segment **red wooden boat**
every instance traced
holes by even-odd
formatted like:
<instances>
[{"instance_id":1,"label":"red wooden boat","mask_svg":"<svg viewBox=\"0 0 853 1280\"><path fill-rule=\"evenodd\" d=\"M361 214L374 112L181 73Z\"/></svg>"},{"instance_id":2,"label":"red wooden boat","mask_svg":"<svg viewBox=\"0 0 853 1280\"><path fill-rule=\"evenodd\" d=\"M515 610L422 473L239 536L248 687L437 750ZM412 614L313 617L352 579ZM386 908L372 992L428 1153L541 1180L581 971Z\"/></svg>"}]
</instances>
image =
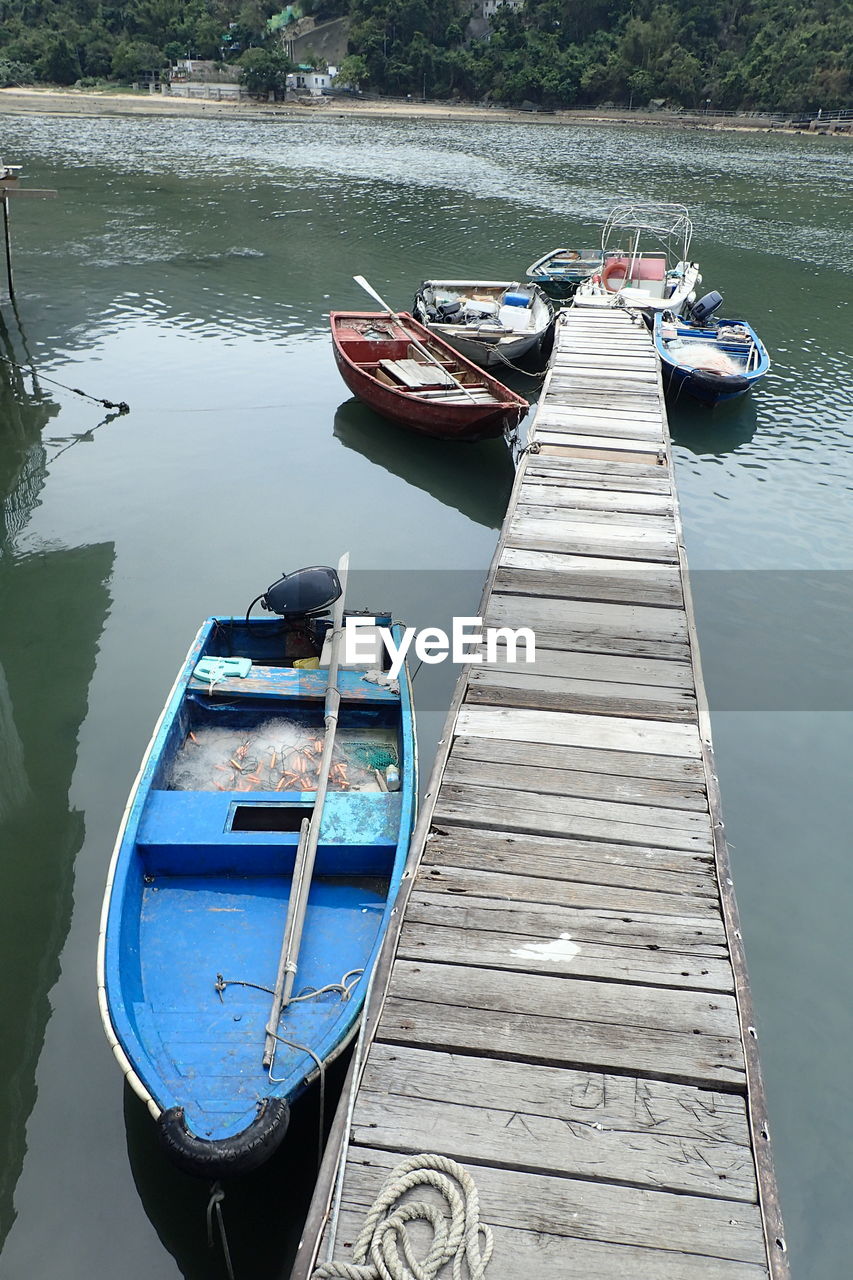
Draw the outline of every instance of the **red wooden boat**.
<instances>
[{"instance_id":1,"label":"red wooden boat","mask_svg":"<svg viewBox=\"0 0 853 1280\"><path fill-rule=\"evenodd\" d=\"M528 402L462 356L406 313L366 312L332 312L330 318L335 358L345 383L356 396L382 416L419 433L447 439L474 440L497 436L516 427L529 407Z\"/></svg>"}]
</instances>

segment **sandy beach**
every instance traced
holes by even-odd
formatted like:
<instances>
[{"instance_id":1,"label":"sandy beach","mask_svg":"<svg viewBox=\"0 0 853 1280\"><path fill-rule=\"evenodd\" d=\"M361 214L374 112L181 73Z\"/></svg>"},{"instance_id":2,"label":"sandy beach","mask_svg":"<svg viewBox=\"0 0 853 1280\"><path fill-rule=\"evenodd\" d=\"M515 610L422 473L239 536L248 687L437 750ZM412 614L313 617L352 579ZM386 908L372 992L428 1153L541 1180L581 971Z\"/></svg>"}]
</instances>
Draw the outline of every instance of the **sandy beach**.
<instances>
[{"instance_id":1,"label":"sandy beach","mask_svg":"<svg viewBox=\"0 0 853 1280\"><path fill-rule=\"evenodd\" d=\"M359 119L420 118L453 122L533 123L554 126L591 123L747 131L768 131L782 127L750 117L736 119L667 113L626 112L615 109L568 110L552 112L523 111L518 109L438 102L367 99L354 101L331 98L272 104L258 102L191 98L157 94L28 87L0 88L0 114L40 114L70 116L131 116L263 118L324 118Z\"/></svg>"}]
</instances>

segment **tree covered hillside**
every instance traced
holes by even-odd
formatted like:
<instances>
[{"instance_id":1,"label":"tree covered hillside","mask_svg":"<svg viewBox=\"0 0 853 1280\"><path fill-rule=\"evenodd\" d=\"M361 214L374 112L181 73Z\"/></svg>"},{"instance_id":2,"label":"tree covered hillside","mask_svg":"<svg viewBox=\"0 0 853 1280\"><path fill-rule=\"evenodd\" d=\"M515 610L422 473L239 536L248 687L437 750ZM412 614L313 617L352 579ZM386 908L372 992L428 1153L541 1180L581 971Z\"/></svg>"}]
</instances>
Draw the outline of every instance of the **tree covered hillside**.
<instances>
[{"instance_id":1,"label":"tree covered hillside","mask_svg":"<svg viewBox=\"0 0 853 1280\"><path fill-rule=\"evenodd\" d=\"M527 101L549 107L595 105L607 101L636 107L658 98L688 108L814 110L853 106L853 0L571 0L529 0L518 10L505 6L484 25L481 2L472 0L302 0L301 11L318 20L347 15L351 23L345 75L373 92L518 104ZM0 0L0 83L89 83L98 79L128 80L180 57L235 60L258 46L280 51L288 28L269 29L268 20L282 9L281 0L137 0L113 4L90 0Z\"/></svg>"}]
</instances>

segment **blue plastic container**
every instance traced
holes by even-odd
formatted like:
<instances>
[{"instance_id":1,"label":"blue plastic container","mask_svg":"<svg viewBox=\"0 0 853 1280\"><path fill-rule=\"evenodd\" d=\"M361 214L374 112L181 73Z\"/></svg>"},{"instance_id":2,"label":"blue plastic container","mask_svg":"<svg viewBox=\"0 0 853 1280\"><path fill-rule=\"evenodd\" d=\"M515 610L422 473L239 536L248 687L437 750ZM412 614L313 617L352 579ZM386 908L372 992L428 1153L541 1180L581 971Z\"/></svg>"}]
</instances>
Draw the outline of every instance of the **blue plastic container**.
<instances>
[{"instance_id":1,"label":"blue plastic container","mask_svg":"<svg viewBox=\"0 0 853 1280\"><path fill-rule=\"evenodd\" d=\"M531 299L529 295L521 293L507 292L504 296L502 305L525 307L529 306Z\"/></svg>"}]
</instances>

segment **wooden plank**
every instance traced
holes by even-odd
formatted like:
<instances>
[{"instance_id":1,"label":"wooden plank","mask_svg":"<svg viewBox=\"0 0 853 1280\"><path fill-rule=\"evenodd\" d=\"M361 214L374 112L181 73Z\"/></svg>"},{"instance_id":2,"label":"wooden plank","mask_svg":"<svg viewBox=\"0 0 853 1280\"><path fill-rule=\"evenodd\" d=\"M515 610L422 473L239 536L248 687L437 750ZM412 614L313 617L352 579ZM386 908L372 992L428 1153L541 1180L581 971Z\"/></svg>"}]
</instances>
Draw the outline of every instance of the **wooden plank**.
<instances>
[{"instance_id":1,"label":"wooden plank","mask_svg":"<svg viewBox=\"0 0 853 1280\"><path fill-rule=\"evenodd\" d=\"M677 924L672 937L657 917L645 922L646 942L636 936L644 931L615 912L578 911L541 904L531 911L487 900L472 900L460 905L444 897L415 893L409 907L398 954L409 959L552 975L570 972L573 976L605 981L685 988L697 991L733 992L734 984L728 952L721 947L698 954L678 947L678 935L685 930Z\"/></svg>"},{"instance_id":2,"label":"wooden plank","mask_svg":"<svg viewBox=\"0 0 853 1280\"><path fill-rule=\"evenodd\" d=\"M632 804L648 804L707 813L707 799L704 788L697 784L649 778L623 777L551 767L549 762L538 765L527 763L507 763L472 758L458 750L459 740L455 740L445 773L447 782L466 783L510 790L515 787L538 793L545 805L551 795L574 796Z\"/></svg>"},{"instance_id":3,"label":"wooden plank","mask_svg":"<svg viewBox=\"0 0 853 1280\"><path fill-rule=\"evenodd\" d=\"M540 445L540 453L550 457L556 457L586 459L600 459L606 461L629 463L645 463L650 466L657 465L663 465L664 460L661 456L656 457L626 448L621 450L605 450L589 446L581 447L577 445L556 445L550 442L546 442Z\"/></svg>"},{"instance_id":4,"label":"wooden plank","mask_svg":"<svg viewBox=\"0 0 853 1280\"><path fill-rule=\"evenodd\" d=\"M560 678L540 678L520 672L494 673L487 669L475 674L472 678L467 697L469 703L550 710L561 710L602 715L618 714L674 722L695 722L697 717L695 699L673 691L640 686L621 685L618 699L614 698L613 689L600 683Z\"/></svg>"},{"instance_id":5,"label":"wooden plank","mask_svg":"<svg viewBox=\"0 0 853 1280\"><path fill-rule=\"evenodd\" d=\"M518 793L494 793L494 800L477 787L455 788L449 785L442 788L436 803L435 820L437 826L456 823L488 829L547 835L561 835L679 849L694 853L707 853L711 847L709 823L707 834L643 822L641 817L624 811L640 807L612 805L612 816L583 812L580 798L560 798L565 808L560 811L551 803L523 807ZM526 709L518 709L527 714L550 714L546 712L531 712Z\"/></svg>"},{"instance_id":6,"label":"wooden plank","mask_svg":"<svg viewBox=\"0 0 853 1280\"><path fill-rule=\"evenodd\" d=\"M686 932L682 944L685 949L698 944L722 947L725 940L717 909L719 902L705 894L690 896L686 879L679 894L633 889L628 891L618 886L596 883L587 878L574 880L567 876L561 884L555 884L552 877L538 877L518 869L508 872L496 870L446 866L431 858L428 871L418 882L418 893L457 895L461 901L488 897L500 899L517 908L523 903L539 906L558 905L568 909L621 913L626 924L642 916L667 918L680 921ZM437 814L436 827L444 825ZM675 841L668 849L677 849Z\"/></svg>"},{"instance_id":7,"label":"wooden plank","mask_svg":"<svg viewBox=\"0 0 853 1280\"><path fill-rule=\"evenodd\" d=\"M510 525L506 539L507 545L530 549L639 560L673 563L677 562L677 543L674 530L667 528L660 530L639 529L635 526L598 524L578 519L564 519L559 522L542 518L515 517Z\"/></svg>"},{"instance_id":8,"label":"wooden plank","mask_svg":"<svg viewBox=\"0 0 853 1280\"><path fill-rule=\"evenodd\" d=\"M656 1280L763 1280L767 1272L747 1264L720 1261L671 1251L637 1249L582 1240L566 1240L561 1236L539 1230L527 1231L499 1227L493 1229L495 1255L489 1265L488 1280L518 1280L518 1276L559 1276L561 1280L647 1280L652 1273ZM334 1257L348 1261L367 1212L367 1204L353 1205L345 1198L340 1217L338 1237L341 1243ZM426 1258L431 1242L423 1225L415 1223L413 1229L419 1240L421 1256ZM438 1202L438 1192L427 1186L424 1198ZM438 1280L450 1280L450 1269L443 1269Z\"/></svg>"},{"instance_id":9,"label":"wooden plank","mask_svg":"<svg viewBox=\"0 0 853 1280\"><path fill-rule=\"evenodd\" d=\"M534 741L492 737L488 734L477 736L466 736L463 728L457 724L452 750L453 756L510 764L523 764L592 773L604 779L626 777L692 783L704 791L705 777L701 759L691 759L659 754L548 743L545 751L542 744Z\"/></svg>"},{"instance_id":10,"label":"wooden plank","mask_svg":"<svg viewBox=\"0 0 853 1280\"><path fill-rule=\"evenodd\" d=\"M734 998L726 995L525 974L516 976L485 969L396 960L378 1039L385 1042L563 1066L632 1073L701 1086L744 1085L743 1061Z\"/></svg>"},{"instance_id":11,"label":"wooden plank","mask_svg":"<svg viewBox=\"0 0 853 1280\"><path fill-rule=\"evenodd\" d=\"M607 681L611 684L647 684L693 693L692 670L689 660L677 661L654 657L623 656L586 650L554 649L539 647L536 652L535 661L529 664L509 663L502 659L474 669L476 670L515 671L552 677L570 677L580 680ZM614 696L618 696L618 689L614 689Z\"/></svg>"},{"instance_id":12,"label":"wooden plank","mask_svg":"<svg viewBox=\"0 0 853 1280\"><path fill-rule=\"evenodd\" d=\"M524 492L537 485L550 485L565 484L577 491L599 492L615 496L621 493L628 495L643 494L653 494L671 498L675 494L664 472L650 472L645 464L640 468L642 475L624 476L619 468L615 468L603 463L582 465L580 460L557 458L533 454L524 459Z\"/></svg>"},{"instance_id":13,"label":"wooden plank","mask_svg":"<svg viewBox=\"0 0 853 1280\"><path fill-rule=\"evenodd\" d=\"M628 1273L621 1269L606 1272L556 1269L544 1271L536 1265L526 1274L558 1278L606 1275L607 1280L622 1280L627 1274L640 1280L659 1277L654 1255L645 1252L664 1241L667 1248L693 1257L728 1258L748 1263L756 1262L756 1207L742 1202L735 1207L721 1198L674 1194L644 1185L628 1187L548 1175L526 1170L512 1171L504 1167L490 1168L479 1162L470 1171L478 1188L482 1220L500 1228L532 1233L550 1231L581 1249L591 1240L638 1246L643 1251L646 1269ZM383 1149L366 1135L353 1151L352 1173L344 1191L365 1215L390 1170L402 1161L408 1150ZM414 1059L415 1081L429 1091L430 1078L442 1070L443 1056L423 1054ZM374 1095L372 1066L375 1053L377 1067L386 1065L386 1054L400 1054L399 1064L410 1062L404 1050L390 1050L378 1045L372 1050L366 1077L366 1093ZM582 1158L584 1116L580 1116L570 1132ZM465 1135L446 1155L471 1164L460 1148L467 1149L470 1139ZM506 1141L514 1140L525 1115L523 1102L518 1119L511 1122ZM525 1076L511 1075L508 1082L519 1090L525 1089ZM530 1069L547 1072L534 1080L538 1086L554 1079L546 1068ZM617 1077L605 1077L606 1084L618 1089ZM690 1093L683 1091L684 1110L690 1108ZM343 1233L341 1238L354 1239L359 1228ZM459 1074L464 1074L472 1064L463 1059ZM580 1097L584 1078L577 1081L575 1096ZM599 1140L595 1129L589 1139L593 1145ZM471 1072L475 1083L481 1079L475 1069ZM726 1098L717 1092L712 1100ZM699 1105L712 1102L700 1098Z\"/></svg>"},{"instance_id":14,"label":"wooden plank","mask_svg":"<svg viewBox=\"0 0 853 1280\"><path fill-rule=\"evenodd\" d=\"M656 472L650 473L645 457L640 463L622 463L608 459L575 459L543 452L526 453L522 462L526 477L544 470L555 471L563 475L570 473L573 478L585 475L632 482L628 487L633 488L633 481L651 481L663 487L661 491L675 492L670 472L661 465Z\"/></svg>"},{"instance_id":15,"label":"wooden plank","mask_svg":"<svg viewBox=\"0 0 853 1280\"><path fill-rule=\"evenodd\" d=\"M533 505L564 509L647 514L670 518L674 512L674 495L643 492L627 492L564 484L547 483L544 479L523 485L519 495L520 502L528 508Z\"/></svg>"},{"instance_id":16,"label":"wooden plank","mask_svg":"<svg viewBox=\"0 0 853 1280\"><path fill-rule=\"evenodd\" d=\"M637 439L615 431L611 435L601 434L586 434L568 429L562 430L549 425L543 428L535 427L533 433L536 440L544 444L596 449L603 452L610 450L617 452L644 453L656 455L661 447L657 439L651 440Z\"/></svg>"},{"instance_id":17,"label":"wooden plank","mask_svg":"<svg viewBox=\"0 0 853 1280\"><path fill-rule=\"evenodd\" d=\"M479 707L467 705L461 706L456 723L456 734L472 737L482 736L559 746L587 747L701 759L701 746L697 730L691 725L660 724L627 718L582 716L570 713Z\"/></svg>"},{"instance_id":18,"label":"wooden plank","mask_svg":"<svg viewBox=\"0 0 853 1280\"><path fill-rule=\"evenodd\" d=\"M590 503L575 507L569 494L563 502L537 501L537 490L532 486L522 486L516 506L515 519L529 518L559 522L568 521L598 526L603 525L612 530L626 526L632 529L662 533L672 529L672 518L665 510L630 511L627 499L624 507L620 506L618 494L615 503L596 505Z\"/></svg>"},{"instance_id":19,"label":"wooden plank","mask_svg":"<svg viewBox=\"0 0 853 1280\"><path fill-rule=\"evenodd\" d=\"M496 1063L431 1051L377 1044L370 1050L363 1089L354 1117L357 1144L387 1149L394 1146L394 1120L381 1114L382 1094L397 1111L397 1138L411 1129L414 1151L438 1149L460 1161L501 1166L513 1162L519 1172L593 1176L602 1183L630 1183L634 1188L698 1193L730 1202L730 1181L744 1194L736 1197L748 1203L755 1190L743 1098L716 1089L704 1092L688 1086L655 1081L635 1081L615 1075L508 1062ZM660 1227L652 1221L655 1198L635 1194L635 1201L646 1205L646 1220L631 1229L642 1233L634 1238L651 1244ZM737 1234L737 1256L756 1257L754 1236ZM436 1125L437 1147L419 1142L427 1118ZM437 1112L441 1106L465 1108L442 1121ZM702 1246L709 1253L716 1252L720 1242L709 1235ZM614 1187L598 1186L603 1203L610 1203ZM601 1232L620 1232L620 1223L600 1222ZM696 1206L691 1216L681 1218L683 1231L691 1232ZM419 1101L425 1104L421 1117L416 1113ZM729 1202L726 1211L730 1220L734 1206Z\"/></svg>"},{"instance_id":20,"label":"wooden plank","mask_svg":"<svg viewBox=\"0 0 853 1280\"><path fill-rule=\"evenodd\" d=\"M653 849L647 846L614 844L566 837L557 838L514 832L493 832L461 826L433 830L421 867L457 867L475 871L485 869L510 875L637 889L661 894L688 895L719 900L712 859L708 854L698 855L679 850Z\"/></svg>"},{"instance_id":21,"label":"wooden plank","mask_svg":"<svg viewBox=\"0 0 853 1280\"><path fill-rule=\"evenodd\" d=\"M564 556L559 553L527 552L520 548L506 547L501 556L504 567L499 567L495 575L495 587L503 594L529 595L541 598L552 597L629 604L655 605L676 608L681 604L680 580L676 574L669 575L665 567L656 565L659 574L631 572L630 562L609 561L614 568L594 572L601 559L589 557L589 568L582 565L582 557ZM573 561L575 565L559 564L560 560ZM550 556L550 564L542 560Z\"/></svg>"},{"instance_id":22,"label":"wooden plank","mask_svg":"<svg viewBox=\"0 0 853 1280\"><path fill-rule=\"evenodd\" d=\"M590 631L628 638L656 639L686 644L687 632L682 611L662 607L555 598L551 597L529 599L515 595L492 592L484 616L484 626L532 627L537 634L548 632L583 634Z\"/></svg>"},{"instance_id":23,"label":"wooden plank","mask_svg":"<svg viewBox=\"0 0 853 1280\"><path fill-rule=\"evenodd\" d=\"M620 415L614 415L611 421L599 419L593 422L584 420L580 415L574 415L570 418L550 412L544 412L536 417L534 428L537 438L543 438L546 433L569 433L574 436L590 436L595 438L610 437L641 442L643 446L652 445L657 449L663 447L663 438L659 429L651 429L644 424Z\"/></svg>"}]
</instances>

